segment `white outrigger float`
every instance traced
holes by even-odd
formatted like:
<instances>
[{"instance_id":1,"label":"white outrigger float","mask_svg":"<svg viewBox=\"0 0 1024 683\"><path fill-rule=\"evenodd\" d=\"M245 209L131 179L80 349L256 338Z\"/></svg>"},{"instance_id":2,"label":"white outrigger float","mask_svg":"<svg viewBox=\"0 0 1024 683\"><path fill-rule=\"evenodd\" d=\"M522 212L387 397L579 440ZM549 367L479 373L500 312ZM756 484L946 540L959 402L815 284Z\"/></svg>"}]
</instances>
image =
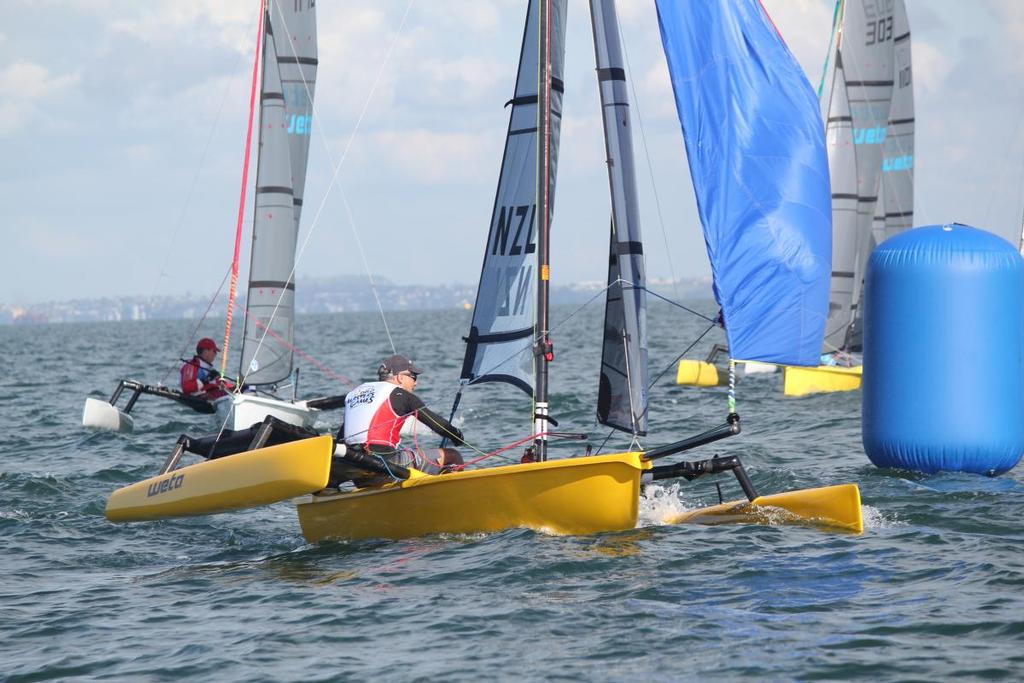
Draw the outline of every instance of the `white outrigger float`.
<instances>
[{"instance_id":1,"label":"white outrigger float","mask_svg":"<svg viewBox=\"0 0 1024 683\"><path fill-rule=\"evenodd\" d=\"M313 427L319 411L342 406L342 396L299 400L296 395L298 372L294 367L295 256L304 191L313 108L313 97L318 60L315 3L274 2L262 10L261 42L257 42L257 68L262 64L259 94L259 124L257 170L253 216L251 255L237 391L213 401L191 396L173 388L123 378L108 401L87 397L83 411L82 425L93 429L130 432L135 424L131 413L141 395L145 394L173 400L201 414L216 414L218 429L237 430L251 427L269 415L295 426ZM229 347L235 284L237 280L242 220L240 215L224 344L225 356ZM292 397L281 395L289 383ZM123 394L128 396L122 408L117 405ZM248 163L242 172L245 191Z\"/></svg>"},{"instance_id":2,"label":"white outrigger float","mask_svg":"<svg viewBox=\"0 0 1024 683\"><path fill-rule=\"evenodd\" d=\"M502 167L462 375L463 383L505 382L525 391L533 399L533 442L519 464L429 475L341 445L333 438L267 418L261 425L228 436L182 437L158 476L115 491L107 505L107 518L121 522L213 513L295 498L301 530L308 540L410 537L435 533L478 533L521 527L557 534L587 534L635 528L642 488L654 482L732 472L745 497L682 513L665 522L738 522L797 521L859 532L863 530L859 488L848 484L761 496L736 455L660 465L658 461L741 432L732 382L724 424L661 447L643 449L638 441L647 434L648 388L643 251L636 208L627 95L613 0L590 0L612 199L609 281L597 413L600 423L630 434L631 448L617 453L548 459L551 418L547 393L547 364L554 359L548 325L549 233L559 129L566 0L530 0ZM729 348L743 359L780 364L817 364L827 308L831 248L828 174L821 121L813 92L758 0L723 3L680 3L658 0L659 19L702 221L716 275L716 291L728 322ZM344 471L356 471L364 484L333 486ZM184 452L200 453L208 461L178 468Z\"/></svg>"}]
</instances>

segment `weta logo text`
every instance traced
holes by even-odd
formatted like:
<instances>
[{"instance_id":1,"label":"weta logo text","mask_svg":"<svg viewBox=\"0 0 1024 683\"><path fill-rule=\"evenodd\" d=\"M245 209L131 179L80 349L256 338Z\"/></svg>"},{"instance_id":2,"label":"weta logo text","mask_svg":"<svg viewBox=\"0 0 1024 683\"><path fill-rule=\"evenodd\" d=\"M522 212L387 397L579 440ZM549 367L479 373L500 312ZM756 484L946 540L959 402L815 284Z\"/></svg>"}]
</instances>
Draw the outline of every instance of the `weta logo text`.
<instances>
[{"instance_id":1,"label":"weta logo text","mask_svg":"<svg viewBox=\"0 0 1024 683\"><path fill-rule=\"evenodd\" d=\"M158 482L149 485L146 497L150 497L164 493L170 490L180 488L184 479L185 474L179 474Z\"/></svg>"}]
</instances>

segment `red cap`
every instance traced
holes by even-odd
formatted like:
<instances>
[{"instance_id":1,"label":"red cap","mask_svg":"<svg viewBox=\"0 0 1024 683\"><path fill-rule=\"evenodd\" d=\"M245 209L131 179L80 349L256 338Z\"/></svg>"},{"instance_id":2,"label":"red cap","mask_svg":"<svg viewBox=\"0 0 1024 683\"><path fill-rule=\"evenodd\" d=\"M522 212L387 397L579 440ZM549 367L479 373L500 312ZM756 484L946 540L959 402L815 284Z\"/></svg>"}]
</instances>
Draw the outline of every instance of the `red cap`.
<instances>
[{"instance_id":1,"label":"red cap","mask_svg":"<svg viewBox=\"0 0 1024 683\"><path fill-rule=\"evenodd\" d=\"M196 349L197 353L207 349L212 349L218 352L220 351L216 344L214 340L210 338L201 338L197 344Z\"/></svg>"}]
</instances>

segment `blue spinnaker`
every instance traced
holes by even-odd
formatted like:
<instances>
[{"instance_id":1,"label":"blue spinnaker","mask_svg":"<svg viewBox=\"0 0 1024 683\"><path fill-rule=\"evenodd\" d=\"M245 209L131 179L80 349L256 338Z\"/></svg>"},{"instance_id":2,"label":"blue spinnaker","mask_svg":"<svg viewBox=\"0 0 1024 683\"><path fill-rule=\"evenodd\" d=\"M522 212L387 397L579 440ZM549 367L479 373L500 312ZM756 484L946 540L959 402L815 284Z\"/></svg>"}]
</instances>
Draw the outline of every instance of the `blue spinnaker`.
<instances>
[{"instance_id":1,"label":"blue spinnaker","mask_svg":"<svg viewBox=\"0 0 1024 683\"><path fill-rule=\"evenodd\" d=\"M814 91L758 0L657 1L659 23L713 275L715 296L723 312L731 358L794 365L818 365L828 305L831 258L831 196L823 125Z\"/></svg>"}]
</instances>

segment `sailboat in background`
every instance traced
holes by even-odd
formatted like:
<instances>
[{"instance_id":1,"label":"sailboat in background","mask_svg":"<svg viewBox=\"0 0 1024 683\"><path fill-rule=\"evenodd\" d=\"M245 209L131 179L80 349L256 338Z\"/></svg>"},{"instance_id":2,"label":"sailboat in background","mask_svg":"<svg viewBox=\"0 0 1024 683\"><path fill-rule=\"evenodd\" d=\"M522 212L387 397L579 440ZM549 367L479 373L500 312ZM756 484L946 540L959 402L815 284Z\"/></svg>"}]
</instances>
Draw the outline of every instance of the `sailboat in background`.
<instances>
[{"instance_id":1,"label":"sailboat in background","mask_svg":"<svg viewBox=\"0 0 1024 683\"><path fill-rule=\"evenodd\" d=\"M879 242L912 226L913 208L914 113L910 31L903 0L893 0L886 12L879 3L862 0L837 0L832 39L819 94L825 114L832 189L833 237L833 267L828 319L821 365L816 368L785 368L784 393L790 396L859 389L863 370L859 357L863 332L863 283L868 256Z\"/></svg>"},{"instance_id":2,"label":"sailboat in background","mask_svg":"<svg viewBox=\"0 0 1024 683\"><path fill-rule=\"evenodd\" d=\"M564 534L582 534L635 528L642 487L654 481L733 472L746 499L692 510L665 521L733 522L763 520L766 507L781 507L797 520L822 522L859 532L863 527L859 491L854 483L759 497L737 455L655 466L655 461L739 433L740 421L732 389L724 424L656 449L640 450L638 440L648 429L643 255L633 182L629 110L614 1L590 0L612 201L609 281L596 409L600 422L631 435L634 451L548 459L548 441L555 436L547 390L547 366L554 359L548 321L549 243L562 95L566 0L530 0L497 195L490 222L478 298L463 364L463 388L486 381L511 384L532 397L532 444L519 464L430 475L337 447L328 436L304 438L265 447L274 427L269 417L248 451L174 470L183 442L158 476L116 491L107 503L107 517L114 521L132 521L236 509L293 496L303 487L316 494L297 500L298 518L306 539L400 538L433 533L475 533L522 527ZM715 267L717 297L727 317L730 347L740 358L783 364L816 363L821 343L827 302L830 243L827 162L813 92L758 0L737 0L727 3L658 3L659 20L705 235ZM325 491L332 454L347 465L388 476L388 484ZM752 104L741 111L731 105L738 99Z\"/></svg>"},{"instance_id":3,"label":"sailboat in background","mask_svg":"<svg viewBox=\"0 0 1024 683\"><path fill-rule=\"evenodd\" d=\"M312 427L320 408L342 406L342 396L300 401L295 398L298 376L294 364L295 258L303 201L312 122L314 86L318 61L317 50L315 1L286 2L270 0L264 54L260 117L260 151L257 169L249 276L238 377L246 385L246 392L236 392L217 404L218 417L232 430L245 429L271 415L292 425ZM293 398L282 398L276 391L291 379ZM281 19L275 31L274 17Z\"/></svg>"},{"instance_id":4,"label":"sailboat in background","mask_svg":"<svg viewBox=\"0 0 1024 683\"><path fill-rule=\"evenodd\" d=\"M219 426L232 430L248 427L270 415L294 425L313 426L318 410L341 406L340 396L298 402L294 395L297 373L292 381L293 395L290 400L276 395L277 388L293 376L294 336L295 257L307 166L317 63L316 14L314 1L286 2L272 1L263 9L258 149L249 279L245 305L245 319L238 379L247 390L210 401L184 394L177 389L122 379L109 401L86 398L82 425L103 430L131 431L135 422L130 413L142 393L172 399L200 413L217 414ZM115 405L126 390L131 394L122 410ZM230 344L230 314L224 342L225 357ZM233 271L237 273L238 245Z\"/></svg>"}]
</instances>

